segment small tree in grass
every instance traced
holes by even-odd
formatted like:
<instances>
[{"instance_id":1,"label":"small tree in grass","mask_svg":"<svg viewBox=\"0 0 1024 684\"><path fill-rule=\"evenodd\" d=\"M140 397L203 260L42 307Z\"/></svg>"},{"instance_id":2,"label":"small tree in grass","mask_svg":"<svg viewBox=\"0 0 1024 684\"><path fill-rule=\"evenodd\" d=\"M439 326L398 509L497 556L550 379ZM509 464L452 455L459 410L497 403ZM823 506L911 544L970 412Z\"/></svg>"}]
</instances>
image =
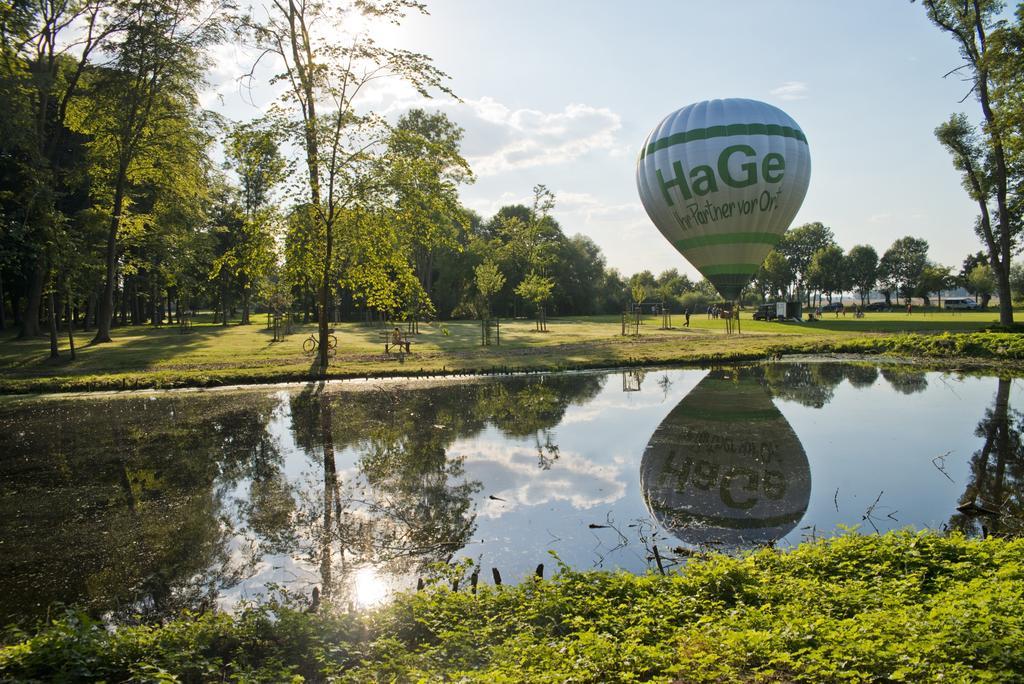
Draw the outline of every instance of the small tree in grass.
<instances>
[{"instance_id":1,"label":"small tree in grass","mask_svg":"<svg viewBox=\"0 0 1024 684\"><path fill-rule=\"evenodd\" d=\"M490 298L504 287L506 279L497 265L492 260L487 260L476 267L474 271L476 287L484 301L484 318L489 319L491 314L490 303Z\"/></svg>"},{"instance_id":2,"label":"small tree in grass","mask_svg":"<svg viewBox=\"0 0 1024 684\"><path fill-rule=\"evenodd\" d=\"M530 272L515 289L515 293L521 297L535 304L537 310L536 331L546 331L546 317L543 303L550 298L554 283L552 279Z\"/></svg>"},{"instance_id":3,"label":"small tree in grass","mask_svg":"<svg viewBox=\"0 0 1024 684\"><path fill-rule=\"evenodd\" d=\"M643 283L635 282L631 286L631 295L633 299L635 309L647 298L647 288Z\"/></svg>"},{"instance_id":4,"label":"small tree in grass","mask_svg":"<svg viewBox=\"0 0 1024 684\"><path fill-rule=\"evenodd\" d=\"M986 308L993 292L997 285L996 276L992 268L987 264L979 264L972 269L968 275L967 281L969 289L977 296L981 297L981 307Z\"/></svg>"}]
</instances>

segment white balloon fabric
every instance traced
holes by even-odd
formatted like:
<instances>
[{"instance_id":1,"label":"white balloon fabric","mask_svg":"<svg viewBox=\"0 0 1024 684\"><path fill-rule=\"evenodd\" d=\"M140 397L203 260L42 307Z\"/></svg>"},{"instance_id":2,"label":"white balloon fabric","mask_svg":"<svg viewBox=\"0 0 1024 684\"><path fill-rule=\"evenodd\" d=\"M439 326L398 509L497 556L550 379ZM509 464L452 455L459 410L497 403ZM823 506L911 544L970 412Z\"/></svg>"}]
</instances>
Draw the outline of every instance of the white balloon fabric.
<instances>
[{"instance_id":1,"label":"white balloon fabric","mask_svg":"<svg viewBox=\"0 0 1024 684\"><path fill-rule=\"evenodd\" d=\"M641 200L652 221L669 242L731 302L739 298L740 291L748 284L771 249L779 242L800 208L809 185L811 164L806 136L791 117L772 105L750 99L723 99L694 103L669 115L648 135L637 163L637 182Z\"/></svg>"},{"instance_id":2,"label":"white balloon fabric","mask_svg":"<svg viewBox=\"0 0 1024 684\"><path fill-rule=\"evenodd\" d=\"M641 460L640 485L647 507L663 528L685 543L699 546L713 543L728 548L749 548L781 539L795 529L807 511L812 484L810 464L801 442L786 418L774 404L755 369L712 370L664 419L651 437Z\"/></svg>"}]
</instances>

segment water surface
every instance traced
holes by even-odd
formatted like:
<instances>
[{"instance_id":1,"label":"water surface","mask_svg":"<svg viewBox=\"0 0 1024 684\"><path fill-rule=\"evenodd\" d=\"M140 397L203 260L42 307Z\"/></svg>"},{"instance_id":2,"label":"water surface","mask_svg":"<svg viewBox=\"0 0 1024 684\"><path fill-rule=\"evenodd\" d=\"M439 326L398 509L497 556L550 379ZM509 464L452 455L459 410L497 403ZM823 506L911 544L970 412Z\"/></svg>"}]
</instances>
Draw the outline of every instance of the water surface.
<instances>
[{"instance_id":1,"label":"water surface","mask_svg":"<svg viewBox=\"0 0 1024 684\"><path fill-rule=\"evenodd\" d=\"M868 533L907 526L1006 534L1019 534L1024 477L1020 383L1008 380L922 372L911 367L836 363L781 363L741 368L575 373L433 383L357 383L5 401L0 409L0 622L26 622L45 615L54 603L78 604L115 621L172 614L182 608L227 607L262 594L269 584L307 595L316 587L341 608L370 605L430 574L430 565L472 558L489 583L493 567L510 583L553 563L549 550L573 567L644 571L655 566L653 546L668 570L697 548L744 549L766 544L790 545L853 525Z\"/></svg>"}]
</instances>

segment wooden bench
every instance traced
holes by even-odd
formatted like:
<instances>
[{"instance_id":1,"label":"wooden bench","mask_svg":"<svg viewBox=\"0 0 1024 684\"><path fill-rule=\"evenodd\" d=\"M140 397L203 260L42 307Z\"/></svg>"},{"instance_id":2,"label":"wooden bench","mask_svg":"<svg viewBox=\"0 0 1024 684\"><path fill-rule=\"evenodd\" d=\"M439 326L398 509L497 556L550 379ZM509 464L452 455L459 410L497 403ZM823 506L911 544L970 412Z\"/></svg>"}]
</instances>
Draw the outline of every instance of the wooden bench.
<instances>
[{"instance_id":1,"label":"wooden bench","mask_svg":"<svg viewBox=\"0 0 1024 684\"><path fill-rule=\"evenodd\" d=\"M397 353L410 353L412 341L405 332L400 332L398 343L394 339L394 331L381 331L380 334L384 344L384 354L392 354L397 346Z\"/></svg>"}]
</instances>

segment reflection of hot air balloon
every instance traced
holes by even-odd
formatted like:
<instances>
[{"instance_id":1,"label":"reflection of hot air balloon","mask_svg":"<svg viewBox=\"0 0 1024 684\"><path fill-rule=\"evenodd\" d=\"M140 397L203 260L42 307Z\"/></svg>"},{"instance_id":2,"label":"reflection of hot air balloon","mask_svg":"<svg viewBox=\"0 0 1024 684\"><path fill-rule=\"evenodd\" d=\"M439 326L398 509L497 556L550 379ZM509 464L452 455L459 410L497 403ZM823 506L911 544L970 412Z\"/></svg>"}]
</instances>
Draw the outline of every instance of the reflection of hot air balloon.
<instances>
[{"instance_id":1,"label":"reflection of hot air balloon","mask_svg":"<svg viewBox=\"0 0 1024 684\"><path fill-rule=\"evenodd\" d=\"M670 114L651 132L645 142L637 164L637 182L642 203L655 225L676 249L713 284L726 300L736 301L773 246L777 244L795 216L806 194L810 176L810 159L806 137L792 118L776 107L746 98L698 102Z\"/></svg>"},{"instance_id":2,"label":"reflection of hot air balloon","mask_svg":"<svg viewBox=\"0 0 1024 684\"><path fill-rule=\"evenodd\" d=\"M674 408L653 433L641 461L641 486L648 508L663 527L684 542L692 544L720 544L733 548L776 541L794 528L807 510L811 483L809 460L792 428L750 371L712 371Z\"/></svg>"}]
</instances>

